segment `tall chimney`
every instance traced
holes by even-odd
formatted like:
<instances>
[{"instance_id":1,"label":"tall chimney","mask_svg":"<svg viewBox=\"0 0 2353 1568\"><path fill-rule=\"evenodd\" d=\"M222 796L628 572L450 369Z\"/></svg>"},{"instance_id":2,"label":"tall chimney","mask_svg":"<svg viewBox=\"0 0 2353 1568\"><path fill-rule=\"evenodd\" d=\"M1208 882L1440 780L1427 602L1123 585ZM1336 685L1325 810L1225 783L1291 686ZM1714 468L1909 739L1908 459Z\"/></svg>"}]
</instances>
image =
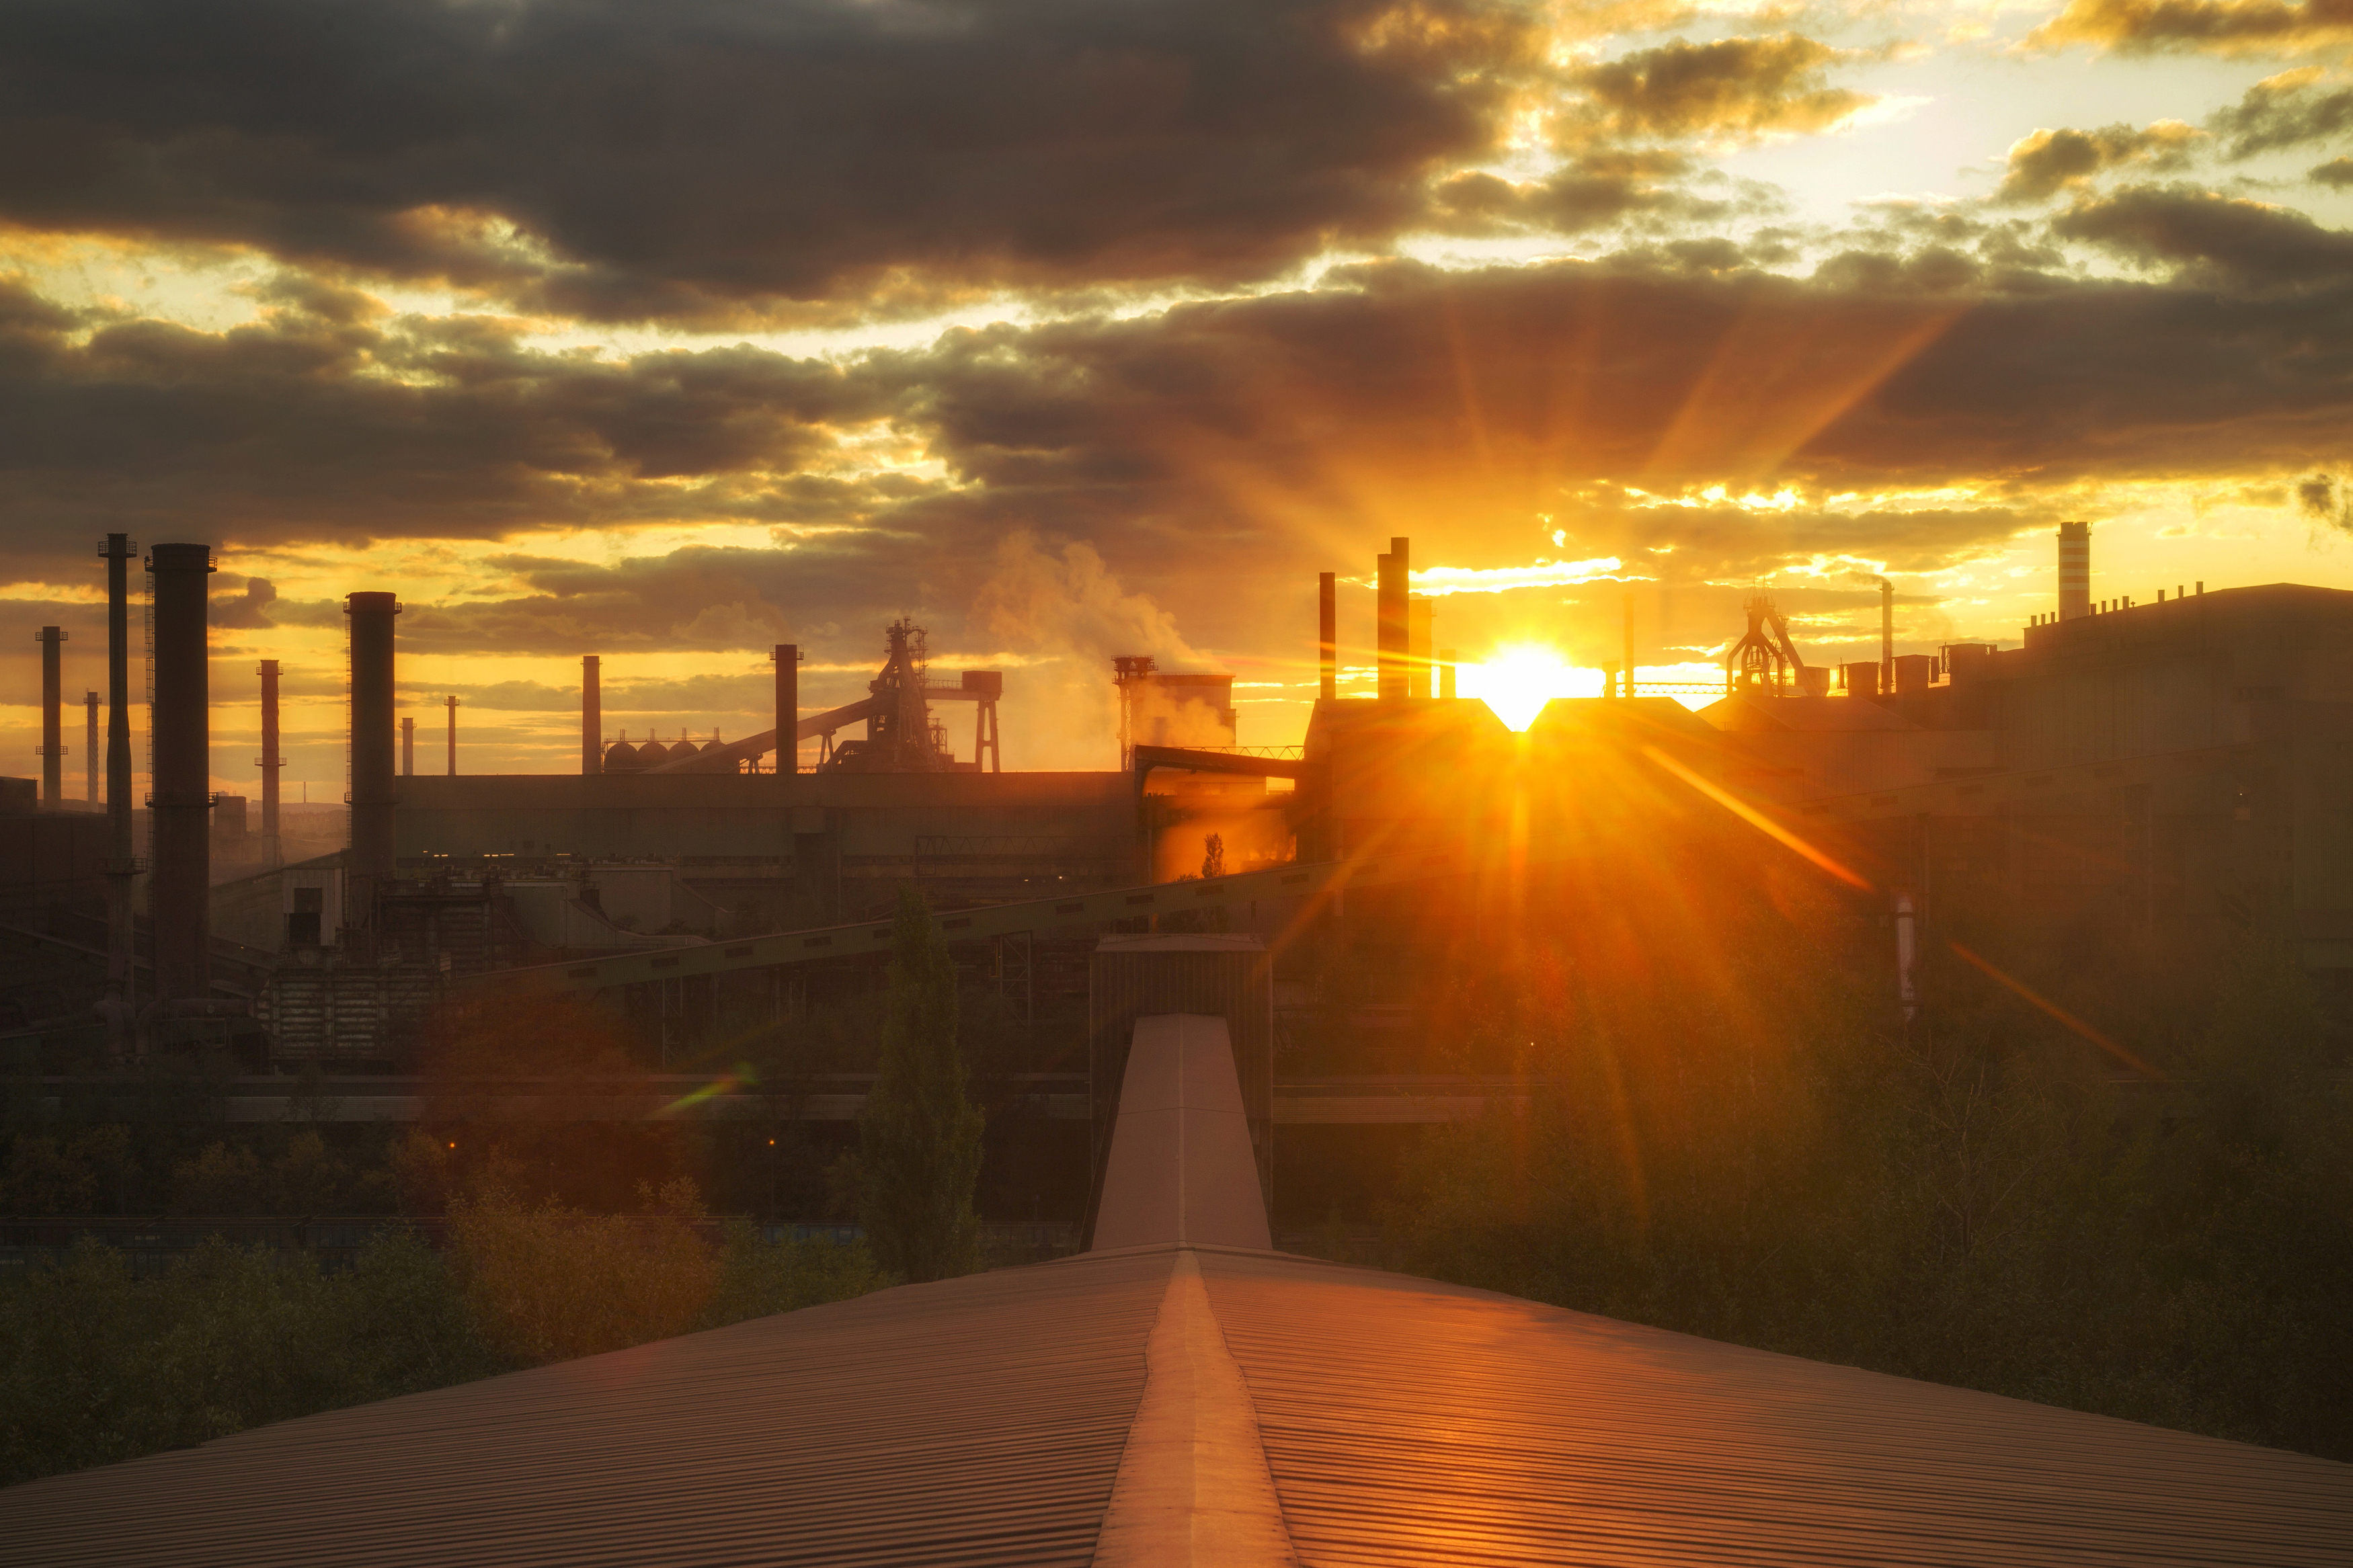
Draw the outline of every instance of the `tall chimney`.
<instances>
[{"instance_id":1,"label":"tall chimney","mask_svg":"<svg viewBox=\"0 0 2353 1568\"><path fill-rule=\"evenodd\" d=\"M596 774L601 773L603 749L601 738L601 656L591 655L583 657L582 712L582 773Z\"/></svg>"},{"instance_id":2,"label":"tall chimney","mask_svg":"<svg viewBox=\"0 0 2353 1568\"><path fill-rule=\"evenodd\" d=\"M401 609L394 593L360 592L348 595L350 825L344 920L348 927L374 930L377 898L395 872L394 816L397 795L394 772L395 621Z\"/></svg>"},{"instance_id":3,"label":"tall chimney","mask_svg":"<svg viewBox=\"0 0 2353 1568\"><path fill-rule=\"evenodd\" d=\"M457 775L457 715L459 700L454 694L446 698L448 718L447 735L447 774L453 777Z\"/></svg>"},{"instance_id":4,"label":"tall chimney","mask_svg":"<svg viewBox=\"0 0 2353 1568\"><path fill-rule=\"evenodd\" d=\"M268 658L259 662L260 695L261 755L258 760L261 772L261 829L269 865L282 864L280 850L280 775L284 763L280 745L280 661Z\"/></svg>"},{"instance_id":5,"label":"tall chimney","mask_svg":"<svg viewBox=\"0 0 2353 1568\"><path fill-rule=\"evenodd\" d=\"M400 773L403 777L414 776L415 742L415 717L403 715L399 721L400 746Z\"/></svg>"},{"instance_id":6,"label":"tall chimney","mask_svg":"<svg viewBox=\"0 0 2353 1568\"><path fill-rule=\"evenodd\" d=\"M1318 575L1319 650L1319 697L1322 701L1334 701L1336 696L1337 651L1336 573L1325 572Z\"/></svg>"},{"instance_id":7,"label":"tall chimney","mask_svg":"<svg viewBox=\"0 0 2353 1568\"><path fill-rule=\"evenodd\" d=\"M779 776L792 776L797 770L798 743L797 731L798 705L797 669L800 656L797 645L775 645L772 655L775 669L776 770Z\"/></svg>"},{"instance_id":8,"label":"tall chimney","mask_svg":"<svg viewBox=\"0 0 2353 1568\"><path fill-rule=\"evenodd\" d=\"M127 608L128 594L127 563L139 548L125 533L108 534L100 552L108 563L108 692L107 795L109 838L107 865L108 931L108 991L128 1011L134 1002L135 971L132 883L138 870L133 837L132 752L129 726Z\"/></svg>"},{"instance_id":9,"label":"tall chimney","mask_svg":"<svg viewBox=\"0 0 2353 1568\"><path fill-rule=\"evenodd\" d=\"M52 806L62 805L62 764L65 750L62 742L61 696L61 646L66 637L60 627L45 626L36 636L41 646L41 696L42 738L39 753L42 758L42 802Z\"/></svg>"},{"instance_id":10,"label":"tall chimney","mask_svg":"<svg viewBox=\"0 0 2353 1568\"><path fill-rule=\"evenodd\" d=\"M146 560L152 582L153 664L150 899L156 996L162 1002L209 998L209 837L210 819L207 645L207 576L214 571L208 544L175 543L153 545Z\"/></svg>"},{"instance_id":11,"label":"tall chimney","mask_svg":"<svg viewBox=\"0 0 2353 1568\"><path fill-rule=\"evenodd\" d=\"M1895 689L1893 642L1893 587L1889 581L1883 577L1877 580L1881 594L1882 623L1882 644L1877 681L1878 695L1892 695Z\"/></svg>"},{"instance_id":12,"label":"tall chimney","mask_svg":"<svg viewBox=\"0 0 2353 1568\"><path fill-rule=\"evenodd\" d=\"M1440 687L1439 696L1441 700L1451 702L1457 700L1457 672L1458 650L1450 647L1440 650L1439 655Z\"/></svg>"},{"instance_id":13,"label":"tall chimney","mask_svg":"<svg viewBox=\"0 0 2353 1568\"><path fill-rule=\"evenodd\" d=\"M1410 569L1409 539L1393 536L1389 552L1378 557L1377 622L1377 695L1384 701L1400 700L1407 695L1408 628Z\"/></svg>"},{"instance_id":14,"label":"tall chimney","mask_svg":"<svg viewBox=\"0 0 2353 1568\"><path fill-rule=\"evenodd\" d=\"M2059 617L2063 622L2091 615L2089 585L2090 571L2090 524L2086 521L2062 521L2058 536L2059 573Z\"/></svg>"},{"instance_id":15,"label":"tall chimney","mask_svg":"<svg viewBox=\"0 0 2353 1568\"><path fill-rule=\"evenodd\" d=\"M96 690L86 691L84 701L86 709L86 736L85 757L87 803L94 807L99 801L99 718L100 696Z\"/></svg>"}]
</instances>

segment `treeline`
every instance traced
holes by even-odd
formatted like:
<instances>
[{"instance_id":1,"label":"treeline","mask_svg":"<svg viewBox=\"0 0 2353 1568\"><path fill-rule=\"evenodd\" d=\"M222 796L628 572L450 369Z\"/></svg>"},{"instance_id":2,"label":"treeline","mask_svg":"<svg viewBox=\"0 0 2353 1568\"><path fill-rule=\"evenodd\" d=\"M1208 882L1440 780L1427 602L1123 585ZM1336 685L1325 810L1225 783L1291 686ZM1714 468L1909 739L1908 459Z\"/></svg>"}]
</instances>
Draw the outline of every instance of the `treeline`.
<instances>
[{"instance_id":1,"label":"treeline","mask_svg":"<svg viewBox=\"0 0 2353 1568\"><path fill-rule=\"evenodd\" d=\"M2353 1458L2353 1120L2338 1002L2277 946L2244 933L2207 942L2099 942L2080 934L1924 945L1918 1016L1907 1025L1894 1006L1892 933L1782 888L1771 902L1657 910L1590 909L1484 956L1466 953L1423 1004L1467 1062L1512 1068L1546 1085L1525 1109L1435 1132L1411 1164L1385 1227L1389 1261L1430 1275L1736 1342L2339 1458Z\"/></svg>"}]
</instances>

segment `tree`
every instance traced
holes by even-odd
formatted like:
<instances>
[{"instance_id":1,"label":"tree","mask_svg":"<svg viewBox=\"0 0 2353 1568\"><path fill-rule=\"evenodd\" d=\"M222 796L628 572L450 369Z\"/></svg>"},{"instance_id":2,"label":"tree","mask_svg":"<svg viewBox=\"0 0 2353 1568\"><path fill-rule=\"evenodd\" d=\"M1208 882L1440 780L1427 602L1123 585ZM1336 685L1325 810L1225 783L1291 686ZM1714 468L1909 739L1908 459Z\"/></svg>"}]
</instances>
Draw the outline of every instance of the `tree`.
<instances>
[{"instance_id":1,"label":"tree","mask_svg":"<svg viewBox=\"0 0 2353 1568\"><path fill-rule=\"evenodd\" d=\"M982 1152L983 1112L968 1100L958 1040L958 1007L954 964L918 893L903 890L896 918L881 1069L861 1117L860 1215L880 1265L913 1281L934 1280L973 1270L978 1263L978 1223L973 1205Z\"/></svg>"}]
</instances>

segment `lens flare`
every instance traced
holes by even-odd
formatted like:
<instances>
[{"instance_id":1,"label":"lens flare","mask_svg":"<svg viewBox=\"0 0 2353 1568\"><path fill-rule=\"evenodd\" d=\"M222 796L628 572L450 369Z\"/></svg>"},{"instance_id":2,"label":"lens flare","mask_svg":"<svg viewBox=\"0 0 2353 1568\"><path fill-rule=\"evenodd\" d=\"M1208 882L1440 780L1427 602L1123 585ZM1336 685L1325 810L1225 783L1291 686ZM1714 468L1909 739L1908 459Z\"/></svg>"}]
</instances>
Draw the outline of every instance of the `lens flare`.
<instances>
[{"instance_id":1,"label":"lens flare","mask_svg":"<svg viewBox=\"0 0 2353 1568\"><path fill-rule=\"evenodd\" d=\"M1525 645L1502 649L1482 664L1458 666L1458 691L1462 698L1483 700L1510 730L1524 732L1554 698L1599 697L1602 680L1601 671L1570 667L1555 648Z\"/></svg>"}]
</instances>

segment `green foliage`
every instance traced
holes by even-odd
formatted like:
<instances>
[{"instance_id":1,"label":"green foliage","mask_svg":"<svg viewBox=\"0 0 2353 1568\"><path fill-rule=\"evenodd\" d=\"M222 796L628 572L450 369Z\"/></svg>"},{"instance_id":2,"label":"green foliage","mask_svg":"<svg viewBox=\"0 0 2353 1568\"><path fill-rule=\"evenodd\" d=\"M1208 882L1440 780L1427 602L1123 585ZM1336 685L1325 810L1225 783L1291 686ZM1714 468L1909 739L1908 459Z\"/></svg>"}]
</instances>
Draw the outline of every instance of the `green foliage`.
<instances>
[{"instance_id":1,"label":"green foliage","mask_svg":"<svg viewBox=\"0 0 2353 1568\"><path fill-rule=\"evenodd\" d=\"M918 894L903 891L896 920L882 1055L877 1081L863 1112L858 1180L861 1217L881 1266L913 1281L933 1280L971 1271L979 1265L978 1222L973 1205L982 1153L983 1113L968 1100L958 1038L958 1004L955 966Z\"/></svg>"},{"instance_id":2,"label":"green foliage","mask_svg":"<svg viewBox=\"0 0 2353 1568\"><path fill-rule=\"evenodd\" d=\"M699 1325L714 1327L809 1306L850 1299L890 1283L864 1243L843 1245L826 1238L763 1242L750 1226L740 1223L729 1226L720 1256L715 1287Z\"/></svg>"},{"instance_id":3,"label":"green foliage","mask_svg":"<svg viewBox=\"0 0 2353 1568\"><path fill-rule=\"evenodd\" d=\"M269 1255L211 1244L158 1280L134 1281L119 1254L91 1241L78 1245L67 1260L0 1292L0 1484L192 1445L255 1425L467 1379L501 1369L474 1332L440 1260L406 1237L379 1241L349 1273L326 1278L306 1265L274 1266Z\"/></svg>"},{"instance_id":4,"label":"green foliage","mask_svg":"<svg viewBox=\"0 0 2353 1568\"><path fill-rule=\"evenodd\" d=\"M158 1279L134 1280L120 1254L90 1240L0 1291L0 1485L198 1443L267 1422L459 1383L509 1369L860 1295L889 1283L863 1245L761 1240L748 1226L733 1226L716 1247L688 1223L696 1217L691 1189L667 1193L669 1225L517 1203L494 1194L459 1205L447 1258L404 1233L375 1240L348 1272L322 1276L309 1261L212 1243Z\"/></svg>"},{"instance_id":5,"label":"green foliage","mask_svg":"<svg viewBox=\"0 0 2353 1568\"><path fill-rule=\"evenodd\" d=\"M306 1131L290 1136L282 1151L266 1162L250 1145L216 1141L206 1145L195 1158L178 1163L174 1170L173 1206L180 1213L198 1215L309 1215L383 1213L391 1209L396 1191L391 1172L383 1168L359 1170L329 1148L319 1131Z\"/></svg>"},{"instance_id":6,"label":"green foliage","mask_svg":"<svg viewBox=\"0 0 2353 1568\"><path fill-rule=\"evenodd\" d=\"M1388 1233L1394 1258L1419 1271L1683 1331L2251 1441L2353 1458L2353 1109L2313 991L2284 954L2253 945L2221 953L2074 955L2026 980L2154 1066L2160 1078L2141 1077L1968 967L1931 963L1924 975L1930 1010L1908 1034L1831 953L1769 942L1713 945L1706 976L1666 965L1590 980L1542 956L1487 998L1486 1026L1519 1040L1523 1066L1550 1086L1533 1104L1429 1137Z\"/></svg>"},{"instance_id":7,"label":"green foliage","mask_svg":"<svg viewBox=\"0 0 2353 1568\"><path fill-rule=\"evenodd\" d=\"M21 1133L11 1142L5 1174L0 1176L0 1212L31 1215L83 1214L111 1205L132 1163L128 1129L119 1124L102 1124L62 1133Z\"/></svg>"}]
</instances>

